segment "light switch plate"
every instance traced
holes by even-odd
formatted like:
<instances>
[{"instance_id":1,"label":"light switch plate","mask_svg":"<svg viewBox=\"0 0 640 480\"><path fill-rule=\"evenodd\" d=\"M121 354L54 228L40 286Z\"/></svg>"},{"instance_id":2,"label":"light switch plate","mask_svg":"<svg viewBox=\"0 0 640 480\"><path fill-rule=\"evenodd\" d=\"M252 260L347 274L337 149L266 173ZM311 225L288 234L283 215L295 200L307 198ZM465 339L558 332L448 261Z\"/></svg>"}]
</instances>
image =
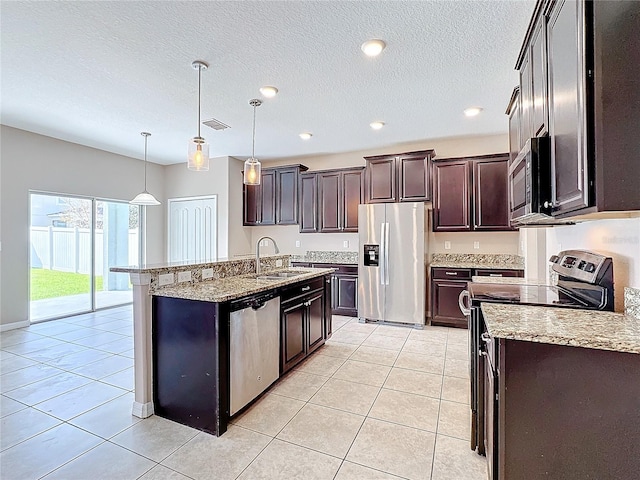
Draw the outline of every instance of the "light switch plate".
<instances>
[{"instance_id":1,"label":"light switch plate","mask_svg":"<svg viewBox=\"0 0 640 480\"><path fill-rule=\"evenodd\" d=\"M191 281L192 275L190 270L186 271L178 272L178 283L186 282Z\"/></svg>"},{"instance_id":2,"label":"light switch plate","mask_svg":"<svg viewBox=\"0 0 640 480\"><path fill-rule=\"evenodd\" d=\"M301 243L298 239L296 242L295 240L295 245L298 249L300 247Z\"/></svg>"},{"instance_id":3,"label":"light switch plate","mask_svg":"<svg viewBox=\"0 0 640 480\"><path fill-rule=\"evenodd\" d=\"M174 282L174 273L168 273L166 274L160 274L158 278L158 282L159 286L163 286L173 284Z\"/></svg>"},{"instance_id":4,"label":"light switch plate","mask_svg":"<svg viewBox=\"0 0 640 480\"><path fill-rule=\"evenodd\" d=\"M446 241L445 240L444 245L445 250L450 250L451 248L451 243L450 241Z\"/></svg>"},{"instance_id":5,"label":"light switch plate","mask_svg":"<svg viewBox=\"0 0 640 480\"><path fill-rule=\"evenodd\" d=\"M480 247L480 242L476 241L474 241L474 245L473 248L475 249L479 249Z\"/></svg>"},{"instance_id":6,"label":"light switch plate","mask_svg":"<svg viewBox=\"0 0 640 480\"><path fill-rule=\"evenodd\" d=\"M343 241L343 248L349 248L349 242L350 241L347 240Z\"/></svg>"},{"instance_id":7,"label":"light switch plate","mask_svg":"<svg viewBox=\"0 0 640 480\"><path fill-rule=\"evenodd\" d=\"M275 266L278 267L282 267L283 263L284 262L280 259L277 259L275 262Z\"/></svg>"},{"instance_id":8,"label":"light switch plate","mask_svg":"<svg viewBox=\"0 0 640 480\"><path fill-rule=\"evenodd\" d=\"M207 268L202 270L202 278L203 280L211 278L213 278L213 268Z\"/></svg>"}]
</instances>

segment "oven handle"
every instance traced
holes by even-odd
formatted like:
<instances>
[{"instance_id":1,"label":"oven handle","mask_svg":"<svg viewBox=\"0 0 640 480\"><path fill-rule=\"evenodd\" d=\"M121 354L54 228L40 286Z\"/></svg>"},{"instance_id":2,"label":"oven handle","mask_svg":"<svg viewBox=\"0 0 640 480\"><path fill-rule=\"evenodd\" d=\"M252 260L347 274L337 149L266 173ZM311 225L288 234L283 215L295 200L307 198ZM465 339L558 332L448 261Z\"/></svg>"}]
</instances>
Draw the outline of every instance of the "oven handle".
<instances>
[{"instance_id":1,"label":"oven handle","mask_svg":"<svg viewBox=\"0 0 640 480\"><path fill-rule=\"evenodd\" d=\"M470 316L471 312L470 308L466 305L465 306L464 298L467 298L469 301L469 293L467 290L463 290L460 294L458 300L458 304L461 311L465 316Z\"/></svg>"}]
</instances>

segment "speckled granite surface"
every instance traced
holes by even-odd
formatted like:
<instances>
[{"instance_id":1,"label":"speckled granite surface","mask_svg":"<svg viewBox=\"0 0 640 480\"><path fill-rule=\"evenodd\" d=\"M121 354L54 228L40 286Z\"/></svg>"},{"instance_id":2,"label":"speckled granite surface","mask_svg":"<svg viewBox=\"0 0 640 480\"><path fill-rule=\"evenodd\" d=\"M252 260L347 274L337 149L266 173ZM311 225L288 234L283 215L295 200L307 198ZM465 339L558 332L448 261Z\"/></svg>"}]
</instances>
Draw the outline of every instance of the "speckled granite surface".
<instances>
[{"instance_id":1,"label":"speckled granite surface","mask_svg":"<svg viewBox=\"0 0 640 480\"><path fill-rule=\"evenodd\" d=\"M430 267L453 268L482 268L505 269L524 269L524 258L517 255L505 254L447 254L437 253L432 255Z\"/></svg>"},{"instance_id":2,"label":"speckled granite surface","mask_svg":"<svg viewBox=\"0 0 640 480\"><path fill-rule=\"evenodd\" d=\"M501 338L597 349L640 354L640 319L620 313L573 309L491 303L483 303L481 307L489 332L493 336Z\"/></svg>"},{"instance_id":3,"label":"speckled granite surface","mask_svg":"<svg viewBox=\"0 0 640 480\"><path fill-rule=\"evenodd\" d=\"M547 285L547 281L542 281L535 279L530 279L515 277L499 277L477 276L472 276L472 282L479 283L489 284L493 284L526 285Z\"/></svg>"},{"instance_id":4,"label":"speckled granite surface","mask_svg":"<svg viewBox=\"0 0 640 480\"><path fill-rule=\"evenodd\" d=\"M156 288L152 295L212 302L223 302L265 291L332 273L335 269L327 268L307 268L293 267L285 270L302 272L299 276L274 280L260 280L255 278L255 274L241 275L203 281L195 284L186 283Z\"/></svg>"},{"instance_id":5,"label":"speckled granite surface","mask_svg":"<svg viewBox=\"0 0 640 480\"><path fill-rule=\"evenodd\" d=\"M625 287L624 293L624 297L625 313L634 317L640 319L640 289L628 287Z\"/></svg>"},{"instance_id":6,"label":"speckled granite surface","mask_svg":"<svg viewBox=\"0 0 640 480\"><path fill-rule=\"evenodd\" d=\"M170 273L174 274L174 282L177 281L177 273L187 271L191 271L191 280L177 284L181 286L198 284L199 282L254 273L256 268L255 258L252 256L228 260L220 260L198 263L180 262L142 266L120 267L112 267L110 271L129 273L150 274L150 294L158 288L165 288L158 286L158 276ZM289 260L290 255L265 255L260 258L263 270L272 270L278 268L286 268L290 265ZM203 280L201 272L205 269L211 269L212 276ZM277 265L279 260L282 265Z\"/></svg>"},{"instance_id":7,"label":"speckled granite surface","mask_svg":"<svg viewBox=\"0 0 640 480\"><path fill-rule=\"evenodd\" d=\"M358 252L338 251L309 251L302 255L291 255L291 262L329 263L336 264L349 264L358 265Z\"/></svg>"}]
</instances>

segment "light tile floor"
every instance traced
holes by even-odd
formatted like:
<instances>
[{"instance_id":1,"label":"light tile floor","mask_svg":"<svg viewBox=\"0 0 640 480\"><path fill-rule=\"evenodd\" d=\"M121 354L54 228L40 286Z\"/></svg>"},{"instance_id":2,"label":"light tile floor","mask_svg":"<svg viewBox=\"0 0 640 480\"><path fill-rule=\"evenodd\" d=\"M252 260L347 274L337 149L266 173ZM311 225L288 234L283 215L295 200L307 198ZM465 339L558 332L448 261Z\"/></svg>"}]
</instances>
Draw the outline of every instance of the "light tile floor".
<instances>
[{"instance_id":1,"label":"light tile floor","mask_svg":"<svg viewBox=\"0 0 640 480\"><path fill-rule=\"evenodd\" d=\"M334 336L328 343L278 382L246 412L233 420L227 433L219 438L155 416L142 420L130 415L133 398L133 339L131 306L56 320L0 334L0 478L4 480L41 479L140 480L189 479L415 479L480 480L486 478L486 461L469 449L469 393L467 331L435 327L420 330L388 325L360 324L353 318L333 316Z\"/></svg>"}]
</instances>

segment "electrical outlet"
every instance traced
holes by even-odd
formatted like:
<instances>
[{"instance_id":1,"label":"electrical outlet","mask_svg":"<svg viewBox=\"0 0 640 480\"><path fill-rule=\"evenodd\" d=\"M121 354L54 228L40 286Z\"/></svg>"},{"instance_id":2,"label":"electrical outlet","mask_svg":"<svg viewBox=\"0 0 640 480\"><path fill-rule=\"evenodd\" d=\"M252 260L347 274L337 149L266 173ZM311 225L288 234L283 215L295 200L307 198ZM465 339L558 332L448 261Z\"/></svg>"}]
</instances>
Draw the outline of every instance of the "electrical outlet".
<instances>
[{"instance_id":1,"label":"electrical outlet","mask_svg":"<svg viewBox=\"0 0 640 480\"><path fill-rule=\"evenodd\" d=\"M301 246L301 242L298 240L296 241L295 242L295 247L298 248Z\"/></svg>"},{"instance_id":2,"label":"electrical outlet","mask_svg":"<svg viewBox=\"0 0 640 480\"><path fill-rule=\"evenodd\" d=\"M260 246L264 247L265 246L267 245L267 240L265 240L267 239L263 240L260 242Z\"/></svg>"},{"instance_id":3,"label":"electrical outlet","mask_svg":"<svg viewBox=\"0 0 640 480\"><path fill-rule=\"evenodd\" d=\"M277 267L281 267L283 266L283 262L282 259L277 259L275 262L275 266Z\"/></svg>"},{"instance_id":4,"label":"electrical outlet","mask_svg":"<svg viewBox=\"0 0 640 480\"><path fill-rule=\"evenodd\" d=\"M479 249L480 247L480 242L476 241L474 241L474 243L473 248L475 249Z\"/></svg>"},{"instance_id":5,"label":"electrical outlet","mask_svg":"<svg viewBox=\"0 0 640 480\"><path fill-rule=\"evenodd\" d=\"M445 240L444 245L445 250L450 250L451 248L451 243L450 241L446 241Z\"/></svg>"},{"instance_id":6,"label":"electrical outlet","mask_svg":"<svg viewBox=\"0 0 640 480\"><path fill-rule=\"evenodd\" d=\"M349 242L350 241L347 240L343 241L343 248L349 248Z\"/></svg>"},{"instance_id":7,"label":"electrical outlet","mask_svg":"<svg viewBox=\"0 0 640 480\"><path fill-rule=\"evenodd\" d=\"M174 282L174 273L168 273L166 274L160 274L158 277L158 282L159 286L163 286L173 284Z\"/></svg>"},{"instance_id":8,"label":"electrical outlet","mask_svg":"<svg viewBox=\"0 0 640 480\"><path fill-rule=\"evenodd\" d=\"M191 281L192 276L191 271L180 271L182 272L178 272L178 283L186 282Z\"/></svg>"},{"instance_id":9,"label":"electrical outlet","mask_svg":"<svg viewBox=\"0 0 640 480\"><path fill-rule=\"evenodd\" d=\"M202 278L203 280L211 278L213 278L213 268L202 269Z\"/></svg>"}]
</instances>

